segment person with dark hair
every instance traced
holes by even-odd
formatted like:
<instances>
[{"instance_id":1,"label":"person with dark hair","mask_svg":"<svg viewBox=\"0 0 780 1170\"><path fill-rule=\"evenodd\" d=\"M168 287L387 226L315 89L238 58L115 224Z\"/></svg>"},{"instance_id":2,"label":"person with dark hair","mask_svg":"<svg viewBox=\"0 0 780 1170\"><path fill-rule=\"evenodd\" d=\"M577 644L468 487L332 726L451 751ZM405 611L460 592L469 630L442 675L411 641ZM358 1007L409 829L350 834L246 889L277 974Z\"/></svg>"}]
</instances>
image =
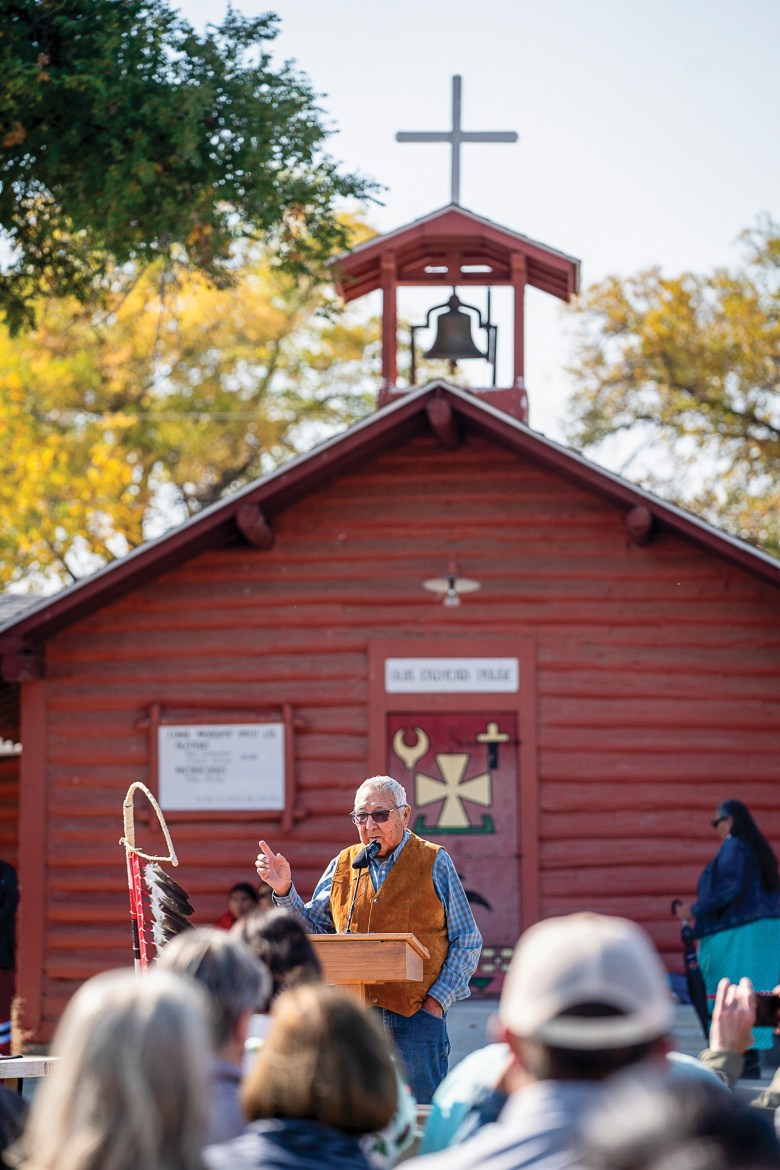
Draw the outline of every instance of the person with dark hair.
<instances>
[{"instance_id":1,"label":"person with dark hair","mask_svg":"<svg viewBox=\"0 0 780 1170\"><path fill-rule=\"evenodd\" d=\"M321 982L322 974L321 967L301 920L291 911L280 908L269 910L256 906L232 927L231 934L242 940L270 974L272 982L270 1001L266 1008L252 1015L248 1023L243 1064L245 1074L250 1069L256 1055L265 1042L272 1025L270 1010L271 1003L284 991L306 983Z\"/></svg>"},{"instance_id":2,"label":"person with dark hair","mask_svg":"<svg viewBox=\"0 0 780 1170\"><path fill-rule=\"evenodd\" d=\"M644 1073L641 1077L631 1073L618 1078L584 1125L583 1152L579 1165L585 1170L752 1170L780 1170L780 1146L769 1121L757 1111L734 1097L725 1097L703 1081L671 1081L666 1077Z\"/></svg>"},{"instance_id":3,"label":"person with dark hair","mask_svg":"<svg viewBox=\"0 0 780 1170\"><path fill-rule=\"evenodd\" d=\"M232 934L237 934L269 970L273 981L272 1002L285 992L309 984L322 983L322 969L313 947L298 916L292 912L281 908L265 911L258 907L251 911L233 929ZM398 1096L398 1108L388 1126L361 1142L368 1160L374 1167L394 1164L395 1156L413 1140L416 1108L415 1102L396 1069ZM249 1021L244 1065L247 1075L273 1027L273 1014L254 1014Z\"/></svg>"},{"instance_id":4,"label":"person with dark hair","mask_svg":"<svg viewBox=\"0 0 780 1170\"><path fill-rule=\"evenodd\" d=\"M258 903L258 893L253 885L245 881L238 881L230 888L227 895L228 908L214 924L217 929L229 930L239 921Z\"/></svg>"},{"instance_id":5,"label":"person with dark hair","mask_svg":"<svg viewBox=\"0 0 780 1170\"><path fill-rule=\"evenodd\" d=\"M714 859L705 867L698 881L696 901L692 904L681 903L675 912L682 921L695 920L694 933L698 940L699 963L709 997L715 996L720 979L727 978L734 984L746 976L757 990L772 990L780 981L780 881L777 858L743 802L732 799L720 802L711 823L722 843ZM744 1076L755 1076L761 1072L757 1050L772 1048L772 1029L760 1028L755 1031L755 1049L745 1054Z\"/></svg>"},{"instance_id":6,"label":"person with dark hair","mask_svg":"<svg viewBox=\"0 0 780 1170\"><path fill-rule=\"evenodd\" d=\"M256 890L257 896L256 907L250 907L250 911L255 909L262 910L272 910L275 904L273 898L273 890L265 882L261 881L258 885Z\"/></svg>"},{"instance_id":7,"label":"person with dark hair","mask_svg":"<svg viewBox=\"0 0 780 1170\"><path fill-rule=\"evenodd\" d=\"M273 983L272 998L276 998L281 992L304 983L321 981L322 973L321 966L299 917L291 911L280 908L265 910L258 907L250 910L234 927L231 933L237 934L269 970Z\"/></svg>"},{"instance_id":8,"label":"person with dark hair","mask_svg":"<svg viewBox=\"0 0 780 1170\"><path fill-rule=\"evenodd\" d=\"M342 993L314 983L284 993L275 1001L272 1011L274 1025L243 1086L242 1101L250 1123L245 1133L231 1141L209 1147L203 1152L209 1170L364 1170L370 1166L361 1148L360 1137L386 1127L397 1106L397 1079L380 1023Z\"/></svg>"}]
</instances>

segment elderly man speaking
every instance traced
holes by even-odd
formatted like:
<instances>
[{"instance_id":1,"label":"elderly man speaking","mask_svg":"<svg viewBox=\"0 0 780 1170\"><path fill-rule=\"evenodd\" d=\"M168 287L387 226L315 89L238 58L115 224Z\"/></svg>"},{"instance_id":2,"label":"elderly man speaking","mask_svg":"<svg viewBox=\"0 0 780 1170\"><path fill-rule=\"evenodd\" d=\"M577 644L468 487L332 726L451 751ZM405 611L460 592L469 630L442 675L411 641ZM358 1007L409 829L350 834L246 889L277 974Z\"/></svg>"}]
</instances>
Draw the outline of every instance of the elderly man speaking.
<instances>
[{"instance_id":1,"label":"elderly man speaking","mask_svg":"<svg viewBox=\"0 0 780 1170\"><path fill-rule=\"evenodd\" d=\"M411 833L407 828L410 812L404 788L389 776L367 778L357 791L351 818L358 830L360 844L344 849L330 863L318 883L311 901L305 904L293 886L289 862L261 840L256 872L273 890L276 904L295 910L312 933L341 933L347 929L355 886L354 862L363 849L369 857L370 883L361 881L349 929L356 933L413 932L431 954L424 963L423 983L379 984L374 987L375 1004L381 1012L386 1033L392 1038L404 1061L413 1093L420 1104L427 1104L446 1073L449 1047L445 1015L452 1002L469 997L469 980L478 963L482 940L452 861L444 849Z\"/></svg>"}]
</instances>

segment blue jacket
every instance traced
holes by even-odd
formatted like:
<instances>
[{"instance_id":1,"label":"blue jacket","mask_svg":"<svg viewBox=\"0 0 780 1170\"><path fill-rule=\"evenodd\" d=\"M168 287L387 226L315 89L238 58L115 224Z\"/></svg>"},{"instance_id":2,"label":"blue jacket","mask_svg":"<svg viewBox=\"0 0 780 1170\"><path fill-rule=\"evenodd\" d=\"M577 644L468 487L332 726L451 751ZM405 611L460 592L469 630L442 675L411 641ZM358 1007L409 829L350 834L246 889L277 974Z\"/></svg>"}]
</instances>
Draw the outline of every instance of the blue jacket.
<instances>
[{"instance_id":1,"label":"blue jacket","mask_svg":"<svg viewBox=\"0 0 780 1170\"><path fill-rule=\"evenodd\" d=\"M767 892L762 881L757 861L750 850L738 837L730 836L725 839L713 861L704 869L698 882L697 899L692 908L696 920L695 935L701 937L761 919L780 917L780 891Z\"/></svg>"},{"instance_id":2,"label":"blue jacket","mask_svg":"<svg viewBox=\"0 0 780 1170\"><path fill-rule=\"evenodd\" d=\"M357 1139L314 1121L287 1119L265 1119L250 1123L244 1133L230 1141L208 1146L204 1151L204 1160L209 1170L371 1170Z\"/></svg>"}]
</instances>

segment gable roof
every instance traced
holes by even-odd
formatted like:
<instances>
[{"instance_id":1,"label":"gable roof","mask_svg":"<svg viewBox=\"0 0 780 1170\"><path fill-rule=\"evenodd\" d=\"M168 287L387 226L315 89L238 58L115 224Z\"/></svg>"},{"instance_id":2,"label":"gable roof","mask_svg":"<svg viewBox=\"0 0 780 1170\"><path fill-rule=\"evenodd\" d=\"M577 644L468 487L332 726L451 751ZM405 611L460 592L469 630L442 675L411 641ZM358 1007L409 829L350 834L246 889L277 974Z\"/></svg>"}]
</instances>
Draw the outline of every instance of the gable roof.
<instances>
[{"instance_id":1,"label":"gable roof","mask_svg":"<svg viewBox=\"0 0 780 1170\"><path fill-rule=\"evenodd\" d=\"M0 593L0 628L20 614L38 604L40 600L39 596L28 594L18 594L10 592Z\"/></svg>"},{"instance_id":2,"label":"gable roof","mask_svg":"<svg viewBox=\"0 0 780 1170\"><path fill-rule=\"evenodd\" d=\"M780 560L710 525L706 521L635 486L463 390L438 380L405 395L356 425L207 508L178 527L0 625L0 654L36 645L101 606L205 550L235 543L258 530L269 534L273 516L336 475L398 443L433 428L446 444L461 428L471 428L607 500L629 510L638 506L648 510L656 525L665 526L715 554L780 588Z\"/></svg>"},{"instance_id":3,"label":"gable roof","mask_svg":"<svg viewBox=\"0 0 780 1170\"><path fill-rule=\"evenodd\" d=\"M335 258L331 263L337 290L346 302L354 300L383 285L383 258L393 256L396 284L443 284L441 269L457 262L458 272L448 272L446 282L455 285L499 285L513 283L513 256L524 260L527 283L567 302L579 291L579 261L557 250L497 224L458 205L450 204L407 225L371 240ZM428 271L438 267L438 274ZM480 271L469 271L474 266Z\"/></svg>"}]
</instances>

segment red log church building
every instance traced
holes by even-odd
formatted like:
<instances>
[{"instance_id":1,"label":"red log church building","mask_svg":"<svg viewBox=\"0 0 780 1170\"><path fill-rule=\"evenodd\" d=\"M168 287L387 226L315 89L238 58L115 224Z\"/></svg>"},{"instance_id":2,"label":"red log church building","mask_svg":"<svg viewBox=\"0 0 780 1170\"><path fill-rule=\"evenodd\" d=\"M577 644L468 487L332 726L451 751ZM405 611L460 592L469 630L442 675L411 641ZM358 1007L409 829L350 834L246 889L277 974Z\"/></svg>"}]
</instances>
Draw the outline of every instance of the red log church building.
<instances>
[{"instance_id":1,"label":"red log church building","mask_svg":"<svg viewBox=\"0 0 780 1170\"><path fill-rule=\"evenodd\" d=\"M736 795L748 803L776 847L780 841L780 563L530 429L523 378L523 294L528 283L567 301L577 290L577 261L453 205L345 256L335 276L347 300L379 287L384 292L383 381L377 413L98 573L0 624L0 736L23 746L0 764L1 848L19 870L22 892L18 981L26 1030L45 1043L76 985L99 970L132 962L121 809L129 784L141 780L159 797L180 859L176 877L191 895L198 923L216 920L231 882L251 877L260 836L289 857L300 890L308 895L329 859L355 836L348 817L355 788L369 774L390 773L406 786L415 830L451 850L486 942L474 990L493 995L519 931L541 917L587 908L629 916L648 928L671 967L679 967L679 928L668 912L672 895L688 896L717 843L708 823L718 800ZM395 288L430 283L433 295L478 284L513 287L515 344L512 385L472 392L445 381L397 388ZM156 851L157 829L139 806L136 839Z\"/></svg>"}]
</instances>

